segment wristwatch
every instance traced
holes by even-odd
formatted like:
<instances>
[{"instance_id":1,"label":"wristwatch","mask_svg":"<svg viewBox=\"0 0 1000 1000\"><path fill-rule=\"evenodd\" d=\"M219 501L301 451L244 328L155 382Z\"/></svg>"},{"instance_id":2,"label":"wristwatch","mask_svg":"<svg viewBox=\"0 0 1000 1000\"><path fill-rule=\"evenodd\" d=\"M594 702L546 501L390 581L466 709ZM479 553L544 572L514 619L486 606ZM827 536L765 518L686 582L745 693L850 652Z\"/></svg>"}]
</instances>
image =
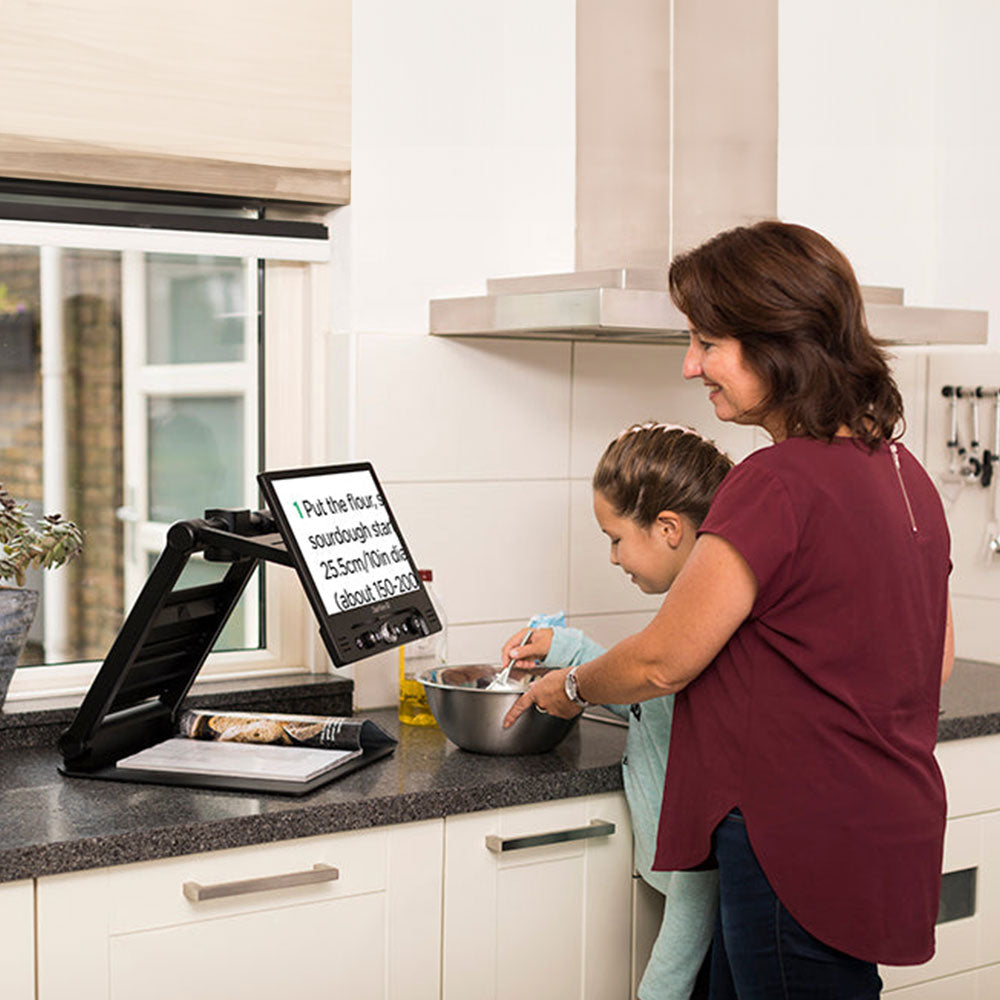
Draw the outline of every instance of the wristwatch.
<instances>
[{"instance_id":1,"label":"wristwatch","mask_svg":"<svg viewBox=\"0 0 1000 1000\"><path fill-rule=\"evenodd\" d=\"M585 708L591 704L580 696L576 674L579 666L574 666L569 670L565 676L564 687L564 693L569 700L578 705Z\"/></svg>"}]
</instances>

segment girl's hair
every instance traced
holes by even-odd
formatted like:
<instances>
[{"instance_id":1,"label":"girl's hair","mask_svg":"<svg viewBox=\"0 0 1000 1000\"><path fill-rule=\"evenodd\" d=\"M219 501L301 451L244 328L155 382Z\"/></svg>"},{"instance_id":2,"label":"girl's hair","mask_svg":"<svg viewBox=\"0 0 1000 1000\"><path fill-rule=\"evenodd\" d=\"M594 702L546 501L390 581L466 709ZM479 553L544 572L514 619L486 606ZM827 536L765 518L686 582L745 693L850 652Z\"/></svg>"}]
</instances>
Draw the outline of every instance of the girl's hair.
<instances>
[{"instance_id":1,"label":"girl's hair","mask_svg":"<svg viewBox=\"0 0 1000 1000\"><path fill-rule=\"evenodd\" d=\"M765 220L752 226L733 228L674 258L669 270L669 285L672 298L691 323L692 330L713 337L738 338L746 364L765 382L766 396L754 415L778 414L788 435L830 440L842 425L869 448L893 439L904 415L901 396L889 369L882 343L874 339L867 328L859 286L849 262L827 239L804 226Z\"/></svg>"},{"instance_id":2,"label":"girl's hair","mask_svg":"<svg viewBox=\"0 0 1000 1000\"><path fill-rule=\"evenodd\" d=\"M644 528L651 526L661 511L669 510L688 516L696 527L700 525L707 513L715 492L733 463L716 445L689 428L651 422L630 426L610 443L599 461L592 480L593 489L601 493L621 516L630 518Z\"/></svg>"}]
</instances>

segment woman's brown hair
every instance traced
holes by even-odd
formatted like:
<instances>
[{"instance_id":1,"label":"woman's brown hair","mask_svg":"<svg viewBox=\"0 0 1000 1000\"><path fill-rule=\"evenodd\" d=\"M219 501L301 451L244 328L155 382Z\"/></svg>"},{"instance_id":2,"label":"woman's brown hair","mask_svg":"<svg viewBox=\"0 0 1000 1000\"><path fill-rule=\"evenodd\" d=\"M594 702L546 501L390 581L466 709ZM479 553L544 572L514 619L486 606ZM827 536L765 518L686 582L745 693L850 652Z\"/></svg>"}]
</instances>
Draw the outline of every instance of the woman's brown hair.
<instances>
[{"instance_id":1,"label":"woman's brown hair","mask_svg":"<svg viewBox=\"0 0 1000 1000\"><path fill-rule=\"evenodd\" d=\"M882 344L874 339L867 328L860 290L850 263L828 240L805 226L765 220L752 226L728 230L674 259L669 270L670 294L697 334L738 338L746 364L763 380L768 392L754 415L779 414L789 435L831 440L842 425L870 448L894 438L903 418L902 398L891 374Z\"/></svg>"},{"instance_id":2,"label":"woman's brown hair","mask_svg":"<svg viewBox=\"0 0 1000 1000\"><path fill-rule=\"evenodd\" d=\"M688 428L649 422L630 426L610 443L599 461L592 480L593 489L602 494L620 516L627 517L647 529L662 511L669 510L689 517L696 527L704 520L715 492L733 463L715 444Z\"/></svg>"}]
</instances>

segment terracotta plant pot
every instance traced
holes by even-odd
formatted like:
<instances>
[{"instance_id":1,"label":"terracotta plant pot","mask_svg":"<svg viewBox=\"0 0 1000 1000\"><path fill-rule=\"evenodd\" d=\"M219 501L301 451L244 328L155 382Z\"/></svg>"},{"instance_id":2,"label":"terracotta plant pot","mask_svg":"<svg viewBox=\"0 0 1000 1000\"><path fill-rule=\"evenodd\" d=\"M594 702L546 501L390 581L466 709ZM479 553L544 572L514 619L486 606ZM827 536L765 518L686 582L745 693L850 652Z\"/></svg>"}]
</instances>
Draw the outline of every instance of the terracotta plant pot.
<instances>
[{"instance_id":1,"label":"terracotta plant pot","mask_svg":"<svg viewBox=\"0 0 1000 1000\"><path fill-rule=\"evenodd\" d=\"M10 681L19 658L27 640L28 633L36 614L39 601L39 592L34 590L0 587L0 707L5 700Z\"/></svg>"}]
</instances>

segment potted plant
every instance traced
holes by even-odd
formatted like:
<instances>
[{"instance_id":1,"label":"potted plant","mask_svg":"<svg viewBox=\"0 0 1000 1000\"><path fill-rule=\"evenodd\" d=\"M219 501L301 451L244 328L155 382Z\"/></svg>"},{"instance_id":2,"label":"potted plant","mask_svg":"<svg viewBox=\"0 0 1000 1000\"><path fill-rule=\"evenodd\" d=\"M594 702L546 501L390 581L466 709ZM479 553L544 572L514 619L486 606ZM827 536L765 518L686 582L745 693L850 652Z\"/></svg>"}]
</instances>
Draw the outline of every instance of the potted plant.
<instances>
[{"instance_id":1,"label":"potted plant","mask_svg":"<svg viewBox=\"0 0 1000 1000\"><path fill-rule=\"evenodd\" d=\"M24 588L26 570L31 567L50 569L61 566L79 554L83 546L82 532L73 522L65 520L58 514L49 514L37 520L29 516L26 504L17 504L0 482L0 581L13 581L14 586L0 586L0 706L4 700L11 677L24 646L37 609L39 597L38 591Z\"/></svg>"}]
</instances>

